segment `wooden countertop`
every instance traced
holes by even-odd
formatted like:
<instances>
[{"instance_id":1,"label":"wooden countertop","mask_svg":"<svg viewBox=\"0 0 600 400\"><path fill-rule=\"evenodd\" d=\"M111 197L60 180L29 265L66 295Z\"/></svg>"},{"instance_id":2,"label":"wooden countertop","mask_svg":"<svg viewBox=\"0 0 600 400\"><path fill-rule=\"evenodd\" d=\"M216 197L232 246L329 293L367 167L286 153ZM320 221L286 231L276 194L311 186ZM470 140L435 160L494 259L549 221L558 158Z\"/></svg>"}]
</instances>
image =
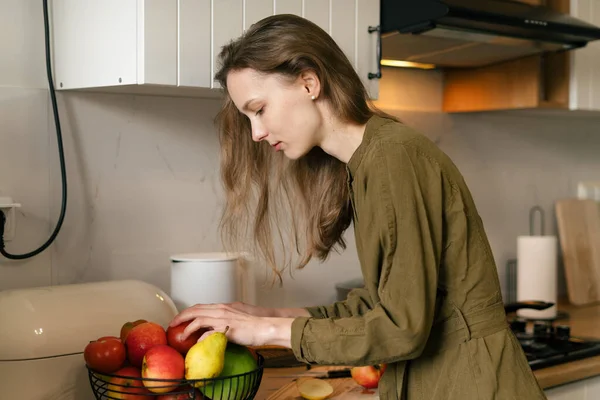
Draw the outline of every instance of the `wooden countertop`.
<instances>
[{"instance_id":1,"label":"wooden countertop","mask_svg":"<svg viewBox=\"0 0 600 400\"><path fill-rule=\"evenodd\" d=\"M533 371L542 388L546 389L560 385L591 377L600 375L600 356L581 360ZM556 321L558 324L563 323L571 327L571 335L586 338L595 338L600 339L600 304L582 307L576 307L566 303L559 303L559 311L570 314L563 320ZM306 367L295 367L291 368L271 368L265 369L262 382L256 397L257 400L267 399L272 400L282 398L280 389L294 381L294 377L307 371ZM339 378L331 381L337 385L347 385L351 383L351 378ZM288 400L299 400L299 397L283 396Z\"/></svg>"}]
</instances>

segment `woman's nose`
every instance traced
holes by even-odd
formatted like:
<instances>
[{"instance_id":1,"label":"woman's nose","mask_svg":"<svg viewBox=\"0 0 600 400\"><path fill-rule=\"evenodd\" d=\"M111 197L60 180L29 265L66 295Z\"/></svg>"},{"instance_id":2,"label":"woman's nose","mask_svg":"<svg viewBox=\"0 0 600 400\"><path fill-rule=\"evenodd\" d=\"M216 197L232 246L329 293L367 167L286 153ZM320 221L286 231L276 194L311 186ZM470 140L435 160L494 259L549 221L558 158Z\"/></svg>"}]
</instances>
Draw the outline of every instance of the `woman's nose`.
<instances>
[{"instance_id":1,"label":"woman's nose","mask_svg":"<svg viewBox=\"0 0 600 400\"><path fill-rule=\"evenodd\" d=\"M267 130L260 126L253 126L252 129L252 137L254 141L258 142L264 139L265 139L268 134Z\"/></svg>"}]
</instances>

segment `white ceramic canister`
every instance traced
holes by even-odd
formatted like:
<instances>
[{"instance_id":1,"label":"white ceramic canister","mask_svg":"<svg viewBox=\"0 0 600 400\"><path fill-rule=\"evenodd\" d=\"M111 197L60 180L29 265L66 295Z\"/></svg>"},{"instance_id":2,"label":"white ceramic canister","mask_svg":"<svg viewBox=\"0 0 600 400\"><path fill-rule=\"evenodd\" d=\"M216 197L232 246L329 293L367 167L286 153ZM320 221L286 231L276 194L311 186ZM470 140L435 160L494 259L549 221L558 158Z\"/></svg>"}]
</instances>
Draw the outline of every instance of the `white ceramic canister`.
<instances>
[{"instance_id":1,"label":"white ceramic canister","mask_svg":"<svg viewBox=\"0 0 600 400\"><path fill-rule=\"evenodd\" d=\"M252 263L241 253L227 253L211 252L209 253L189 253L170 256L171 262L170 296L179 311L196 304L230 303L238 301L254 304L254 274L251 267Z\"/></svg>"}]
</instances>

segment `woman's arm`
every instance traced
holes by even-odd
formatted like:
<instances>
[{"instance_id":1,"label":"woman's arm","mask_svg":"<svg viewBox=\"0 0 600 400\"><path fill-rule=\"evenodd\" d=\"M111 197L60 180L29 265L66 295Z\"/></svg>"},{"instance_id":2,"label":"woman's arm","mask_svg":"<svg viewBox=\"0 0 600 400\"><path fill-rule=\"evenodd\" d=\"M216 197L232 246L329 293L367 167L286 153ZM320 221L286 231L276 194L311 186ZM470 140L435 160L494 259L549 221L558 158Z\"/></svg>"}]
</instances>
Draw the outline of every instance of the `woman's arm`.
<instances>
[{"instance_id":1,"label":"woman's arm","mask_svg":"<svg viewBox=\"0 0 600 400\"><path fill-rule=\"evenodd\" d=\"M312 315L304 308L276 308L262 307L240 302L226 304L231 308L257 317L278 318L310 317Z\"/></svg>"},{"instance_id":2,"label":"woman's arm","mask_svg":"<svg viewBox=\"0 0 600 400\"><path fill-rule=\"evenodd\" d=\"M311 317L311 315L306 308L273 308L272 311L273 316L279 318L286 318L307 317Z\"/></svg>"},{"instance_id":3,"label":"woman's arm","mask_svg":"<svg viewBox=\"0 0 600 400\"><path fill-rule=\"evenodd\" d=\"M240 302L231 303L228 305L235 309L253 315L261 317L286 318L306 317L321 318L329 318L334 317L339 318L362 314L371 308L371 302L370 297L366 289L353 289L350 293L346 301L337 302L329 306L321 306L301 308L276 308L262 307Z\"/></svg>"},{"instance_id":4,"label":"woman's arm","mask_svg":"<svg viewBox=\"0 0 600 400\"><path fill-rule=\"evenodd\" d=\"M355 288L350 291L346 300L336 302L332 305L326 306L307 307L306 309L312 317L319 319L330 318L343 318L362 315L373 308L373 302L369 293L366 288Z\"/></svg>"}]
</instances>

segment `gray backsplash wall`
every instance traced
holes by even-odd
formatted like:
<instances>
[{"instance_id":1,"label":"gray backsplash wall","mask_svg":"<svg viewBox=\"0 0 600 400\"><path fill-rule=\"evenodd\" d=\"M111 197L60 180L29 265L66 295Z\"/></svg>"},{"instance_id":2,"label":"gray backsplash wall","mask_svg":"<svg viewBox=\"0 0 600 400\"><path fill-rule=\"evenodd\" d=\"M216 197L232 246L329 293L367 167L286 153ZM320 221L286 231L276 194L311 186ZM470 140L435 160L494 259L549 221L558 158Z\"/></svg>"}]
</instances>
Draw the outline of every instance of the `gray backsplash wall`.
<instances>
[{"instance_id":1,"label":"gray backsplash wall","mask_svg":"<svg viewBox=\"0 0 600 400\"><path fill-rule=\"evenodd\" d=\"M214 100L87 93L60 93L59 102L68 169L69 197L66 221L53 247L35 258L15 263L0 259L0 289L130 278L145 280L169 291L169 255L173 253L220 250L216 227L222 202L219 178L218 144L212 122L220 103ZM528 213L531 206L540 204L546 213L548 233L556 233L553 203L558 198L575 195L578 180L600 179L600 117L530 116L495 113L450 116L437 112L441 103L440 75L385 69L379 105L435 140L461 169L477 203L493 249L503 284L506 261L516 255L516 236L528 233ZM1 3L0 8L0 47L13 57L0 64L0 195L10 195L23 205L18 217L17 238L6 246L13 252L31 251L45 241L54 227L60 208L60 179L55 135L45 78L41 29L41 9L35 1ZM360 275L352 232L347 232L349 247L343 254L333 254L325 264L313 263L285 280L283 288L261 289L257 302L277 306L297 306L330 302L335 298L334 284ZM18 24L6 16L8 11L22 14ZM264 275L260 270L256 272L260 284ZM18 37L20 42L4 39Z\"/></svg>"},{"instance_id":2,"label":"gray backsplash wall","mask_svg":"<svg viewBox=\"0 0 600 400\"><path fill-rule=\"evenodd\" d=\"M220 103L214 100L80 93L59 95L69 178L69 201L67 218L49 259L47 254L20 266L2 262L3 288L45 284L62 284L86 281L133 278L147 280L168 291L169 268L168 256L174 253L194 251L211 251L220 249L216 228L222 200L218 171L218 143L211 123ZM401 118L433 139L453 158L470 186L487 230L503 283L506 260L516 255L516 236L529 233L528 212L533 205L541 205L546 213L548 234L555 233L553 202L559 198L574 195L578 180L598 179L600 172L600 133L597 128L599 120L590 118L530 117L488 114L450 116L438 113L399 112ZM12 193L24 206L19 221L19 235L9 248L25 250L39 242L54 225L60 206L60 184L57 155L51 118L44 112L34 112L39 99L23 104L19 99L29 92L25 89L1 89L6 98L4 109L17 106L27 112L3 114L17 126L13 131L23 142L3 141L0 149L3 166L12 170L14 174L2 174L1 189ZM344 254L334 256L324 265L315 262L286 280L284 289L263 290L259 298L262 303L295 306L305 302L318 303L334 299L334 283L359 275L352 233L348 232L350 247ZM27 222L36 208L42 209L49 207L38 223ZM43 123L34 121L47 121L49 128L42 134Z\"/></svg>"}]
</instances>

